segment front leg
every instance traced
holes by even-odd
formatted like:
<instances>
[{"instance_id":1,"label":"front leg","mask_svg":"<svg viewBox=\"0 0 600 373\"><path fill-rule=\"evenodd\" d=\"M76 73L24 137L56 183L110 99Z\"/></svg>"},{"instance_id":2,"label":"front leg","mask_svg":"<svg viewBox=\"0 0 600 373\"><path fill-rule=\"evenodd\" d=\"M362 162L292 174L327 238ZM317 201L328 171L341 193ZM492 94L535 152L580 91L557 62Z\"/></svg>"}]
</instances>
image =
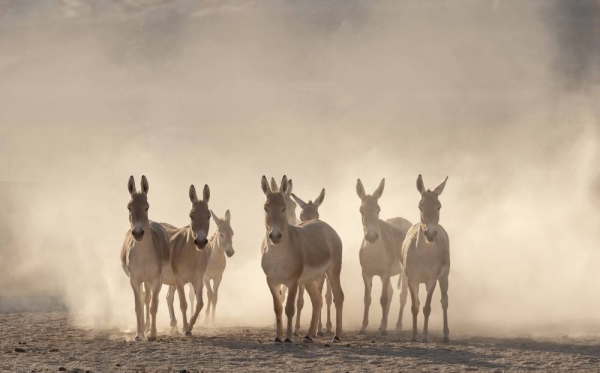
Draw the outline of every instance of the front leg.
<instances>
[{"instance_id":1,"label":"front leg","mask_svg":"<svg viewBox=\"0 0 600 373\"><path fill-rule=\"evenodd\" d=\"M213 290L210 283L210 279L205 277L204 280L204 285L206 286L207 294L207 305L205 313L205 324L209 324L210 318L210 313L212 304L213 294Z\"/></svg>"},{"instance_id":2,"label":"front leg","mask_svg":"<svg viewBox=\"0 0 600 373\"><path fill-rule=\"evenodd\" d=\"M304 304L304 292L305 288L303 285L299 285L298 293L297 298L297 308L296 321L294 329L294 336L299 336L300 325L301 317L301 312L303 308Z\"/></svg>"},{"instance_id":3,"label":"front leg","mask_svg":"<svg viewBox=\"0 0 600 373\"><path fill-rule=\"evenodd\" d=\"M176 278L176 287L180 302L180 308L182 315L183 328L182 328L184 335L191 335L187 318L187 304L185 292L183 279L179 278Z\"/></svg>"},{"instance_id":4,"label":"front leg","mask_svg":"<svg viewBox=\"0 0 600 373\"><path fill-rule=\"evenodd\" d=\"M417 319L419 308L419 301L418 296L419 284L411 281L409 277L408 286L411 298L411 310L413 317L413 321L412 336L411 341L416 342L417 340L417 334L418 330L417 325Z\"/></svg>"},{"instance_id":5,"label":"front leg","mask_svg":"<svg viewBox=\"0 0 600 373\"><path fill-rule=\"evenodd\" d=\"M276 318L276 337L275 342L283 343L283 326L282 317L283 307L281 299L281 293L280 295L281 288L279 284L273 283L267 276L267 283L272 294L274 310Z\"/></svg>"},{"instance_id":6,"label":"front leg","mask_svg":"<svg viewBox=\"0 0 600 373\"><path fill-rule=\"evenodd\" d=\"M159 296L162 285L162 276L153 280L151 284L152 294L150 310L151 320L150 332L148 336L148 341L155 341L157 337L156 317L158 308L159 300ZM151 290L146 286L146 292Z\"/></svg>"},{"instance_id":7,"label":"front leg","mask_svg":"<svg viewBox=\"0 0 600 373\"><path fill-rule=\"evenodd\" d=\"M175 329L177 325L177 322L174 309L174 300L176 288L175 286L169 286L166 299L167 299L168 308L169 312L170 320L170 328Z\"/></svg>"},{"instance_id":8,"label":"front leg","mask_svg":"<svg viewBox=\"0 0 600 373\"><path fill-rule=\"evenodd\" d=\"M189 330L191 332L203 307L203 293L202 295L203 287L203 280L201 276L193 285L196 297L196 305L193 316L191 317L190 322Z\"/></svg>"},{"instance_id":9,"label":"front leg","mask_svg":"<svg viewBox=\"0 0 600 373\"><path fill-rule=\"evenodd\" d=\"M292 343L293 333L293 322L295 311L295 302L298 290L298 286L297 279L293 279L295 280L291 280L288 286L288 293L286 303L285 311L287 318L287 326L286 337L285 342Z\"/></svg>"},{"instance_id":10,"label":"front leg","mask_svg":"<svg viewBox=\"0 0 600 373\"><path fill-rule=\"evenodd\" d=\"M316 281L305 285L306 289L309 295L312 305L313 311L310 325L308 333L303 340L306 342L311 342L315 334L317 329L317 325L320 315L323 301L321 291Z\"/></svg>"},{"instance_id":11,"label":"front leg","mask_svg":"<svg viewBox=\"0 0 600 373\"><path fill-rule=\"evenodd\" d=\"M143 319L144 315L144 308L142 300L141 286L141 282L139 282L130 277L130 284L132 288L134 295L135 308L137 329L137 333L134 341L139 341L143 340L144 336L144 323Z\"/></svg>"},{"instance_id":12,"label":"front leg","mask_svg":"<svg viewBox=\"0 0 600 373\"><path fill-rule=\"evenodd\" d=\"M222 277L219 277L213 280L213 296L212 301L211 318L211 322L214 326L215 320L216 306L218 299L218 295L220 284L222 280Z\"/></svg>"},{"instance_id":13,"label":"front leg","mask_svg":"<svg viewBox=\"0 0 600 373\"><path fill-rule=\"evenodd\" d=\"M372 278L373 277L363 273L362 275L364 284L364 314L363 319L362 326L360 330L360 334L365 333L368 325L369 317L369 310L371 303Z\"/></svg>"}]
</instances>

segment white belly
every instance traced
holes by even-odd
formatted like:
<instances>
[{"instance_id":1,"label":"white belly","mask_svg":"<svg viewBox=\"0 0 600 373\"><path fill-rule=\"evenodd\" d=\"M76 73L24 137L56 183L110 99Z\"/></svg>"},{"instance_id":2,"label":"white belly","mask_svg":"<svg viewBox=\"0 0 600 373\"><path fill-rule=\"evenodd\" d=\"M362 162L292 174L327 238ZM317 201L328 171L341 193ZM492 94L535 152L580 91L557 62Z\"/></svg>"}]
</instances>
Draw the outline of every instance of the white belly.
<instances>
[{"instance_id":1,"label":"white belly","mask_svg":"<svg viewBox=\"0 0 600 373\"><path fill-rule=\"evenodd\" d=\"M328 263L318 267L305 267L299 280L299 284L307 284L313 282L317 280L323 276L328 266Z\"/></svg>"}]
</instances>

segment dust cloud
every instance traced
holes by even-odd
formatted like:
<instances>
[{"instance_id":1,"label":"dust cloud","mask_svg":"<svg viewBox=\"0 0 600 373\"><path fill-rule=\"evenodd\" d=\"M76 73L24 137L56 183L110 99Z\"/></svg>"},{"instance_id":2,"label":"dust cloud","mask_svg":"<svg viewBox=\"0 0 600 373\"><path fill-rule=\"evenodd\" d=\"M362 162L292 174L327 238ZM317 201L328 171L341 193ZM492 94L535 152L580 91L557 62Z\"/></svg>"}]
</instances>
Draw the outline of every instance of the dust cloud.
<instances>
[{"instance_id":1,"label":"dust cloud","mask_svg":"<svg viewBox=\"0 0 600 373\"><path fill-rule=\"evenodd\" d=\"M210 208L221 217L230 208L236 254L228 262L217 309L219 325L273 325L272 301L260 266L260 242L264 232L260 176L292 177L296 195L313 200L323 186L328 191L320 215L338 231L344 243L343 287L346 295L344 327L358 328L363 316L363 287L358 256L362 233L355 179L360 178L370 194L384 176L387 184L381 201L383 219L398 216L418 221L416 176L423 173L426 186L432 188L450 175L443 195L442 222L451 238L450 328L453 333L592 333L587 326L599 324L600 191L591 187L600 165L600 15L597 1L373 1L121 1L0 1L0 231L1 294L6 297L49 296L62 298L76 321L97 328L134 329L133 295L119 261L119 252L127 227L128 175L149 177L150 219L182 226L188 223L188 185L211 186ZM380 283L375 279L369 328L376 330L380 317ZM437 292L433 301L432 330L440 329L441 309ZM163 286L158 320L166 329L168 315ZM399 301L395 291L388 325L395 326ZM405 313L404 324L409 327L410 312ZM308 327L308 312L304 312L303 326Z\"/></svg>"}]
</instances>

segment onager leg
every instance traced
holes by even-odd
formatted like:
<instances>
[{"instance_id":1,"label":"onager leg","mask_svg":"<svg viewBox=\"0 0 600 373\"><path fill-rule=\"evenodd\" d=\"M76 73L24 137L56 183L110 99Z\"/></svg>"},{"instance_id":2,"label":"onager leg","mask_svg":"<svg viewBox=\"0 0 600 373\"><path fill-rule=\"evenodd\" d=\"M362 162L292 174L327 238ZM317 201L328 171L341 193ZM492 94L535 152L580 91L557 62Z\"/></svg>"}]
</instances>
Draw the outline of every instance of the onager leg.
<instances>
[{"instance_id":1,"label":"onager leg","mask_svg":"<svg viewBox=\"0 0 600 373\"><path fill-rule=\"evenodd\" d=\"M304 296L305 286L303 285L299 285L299 289L298 291L296 307L297 307L296 317L296 321L293 335L297 337L299 336L300 324L301 318L301 314L304 304Z\"/></svg>"},{"instance_id":2,"label":"onager leg","mask_svg":"<svg viewBox=\"0 0 600 373\"><path fill-rule=\"evenodd\" d=\"M287 318L287 325L286 338L284 342L292 343L293 333L293 320L295 312L295 302L298 289L297 279L291 281L288 287L288 291L285 309L285 311Z\"/></svg>"},{"instance_id":3,"label":"onager leg","mask_svg":"<svg viewBox=\"0 0 600 373\"><path fill-rule=\"evenodd\" d=\"M193 287L191 283L189 285L189 300L188 304L190 308L190 319L193 315L195 310L195 292Z\"/></svg>"},{"instance_id":4,"label":"onager leg","mask_svg":"<svg viewBox=\"0 0 600 373\"><path fill-rule=\"evenodd\" d=\"M360 334L364 334L367 328L369 320L369 310L371 303L372 279L374 277L368 275L363 272L362 276L364 283L364 315L361 329L360 330Z\"/></svg>"},{"instance_id":5,"label":"onager leg","mask_svg":"<svg viewBox=\"0 0 600 373\"><path fill-rule=\"evenodd\" d=\"M195 293L197 299L197 303L195 308L194 313L190 320L189 331L191 332L203 307L203 280L201 277L200 279L196 281L193 285Z\"/></svg>"},{"instance_id":6,"label":"onager leg","mask_svg":"<svg viewBox=\"0 0 600 373\"><path fill-rule=\"evenodd\" d=\"M341 287L340 279L341 265L337 268L329 269L327 272L327 276L330 282L332 289L333 297L333 301L335 305L336 311L336 328L334 337L332 341L333 343L337 343L341 342L342 330L342 314L343 310L344 294Z\"/></svg>"},{"instance_id":7,"label":"onager leg","mask_svg":"<svg viewBox=\"0 0 600 373\"><path fill-rule=\"evenodd\" d=\"M144 299L145 309L145 325L144 329L146 333L150 332L150 306L152 295L151 289L152 289L149 282L145 282L141 287L141 295L142 295Z\"/></svg>"},{"instance_id":8,"label":"onager leg","mask_svg":"<svg viewBox=\"0 0 600 373\"><path fill-rule=\"evenodd\" d=\"M443 324L444 322L443 331L443 342L449 342L449 332L447 312L448 306L448 286L449 288L448 279L447 275L439 279L440 288L442 296L441 297L441 301L443 312Z\"/></svg>"},{"instance_id":9,"label":"onager leg","mask_svg":"<svg viewBox=\"0 0 600 373\"><path fill-rule=\"evenodd\" d=\"M170 324L171 328L176 328L177 324L177 322L174 310L174 302L176 287L174 286L169 286L166 298L168 306L170 319Z\"/></svg>"},{"instance_id":10,"label":"onager leg","mask_svg":"<svg viewBox=\"0 0 600 373\"><path fill-rule=\"evenodd\" d=\"M312 342L312 338L314 337L317 330L317 323L321 312L322 304L322 295L319 287L316 281L305 285L306 289L310 297L313 310L312 314L311 321L308 333L304 338L304 342Z\"/></svg>"},{"instance_id":11,"label":"onager leg","mask_svg":"<svg viewBox=\"0 0 600 373\"><path fill-rule=\"evenodd\" d=\"M425 304L423 309L424 317L423 340L423 342L428 342L428 324L429 318L431 311L431 303L433 294L437 284L437 279L435 279L428 284L426 284L427 295Z\"/></svg>"},{"instance_id":12,"label":"onager leg","mask_svg":"<svg viewBox=\"0 0 600 373\"><path fill-rule=\"evenodd\" d=\"M144 336L143 315L144 311L143 306L141 290L141 284L132 278L130 278L130 284L132 288L134 294L135 308L136 316L137 332L136 336L134 340L139 341L143 340Z\"/></svg>"},{"instance_id":13,"label":"onager leg","mask_svg":"<svg viewBox=\"0 0 600 373\"><path fill-rule=\"evenodd\" d=\"M275 342L283 343L282 337L283 335L283 325L282 316L283 308L280 291L282 286L274 284L267 277L267 283L271 292L273 300L274 310L276 318L276 337Z\"/></svg>"},{"instance_id":14,"label":"onager leg","mask_svg":"<svg viewBox=\"0 0 600 373\"><path fill-rule=\"evenodd\" d=\"M319 310L318 324L317 331L317 336L321 337L323 336L322 315L322 307L323 303L322 299L323 293L323 287L326 279L326 275L325 274L318 280L317 281L317 285L321 299L321 310Z\"/></svg>"},{"instance_id":15,"label":"onager leg","mask_svg":"<svg viewBox=\"0 0 600 373\"><path fill-rule=\"evenodd\" d=\"M327 306L327 316L326 329L327 333L332 331L331 312L331 306L333 298L332 295L331 285L328 279L326 281L327 286L325 295L325 299Z\"/></svg>"},{"instance_id":16,"label":"onager leg","mask_svg":"<svg viewBox=\"0 0 600 373\"><path fill-rule=\"evenodd\" d=\"M213 296L212 300L211 317L211 323L214 324L215 322L215 318L216 306L218 299L218 292L220 284L222 280L222 277L219 277L213 280Z\"/></svg>"},{"instance_id":17,"label":"onager leg","mask_svg":"<svg viewBox=\"0 0 600 373\"><path fill-rule=\"evenodd\" d=\"M152 296L150 310L151 318L151 322L150 333L148 337L148 341L155 341L157 337L156 317L158 308L159 300L159 295L162 285L162 278L158 277L160 278L155 278L152 282L151 287L146 287L146 291L149 292L151 288Z\"/></svg>"},{"instance_id":18,"label":"onager leg","mask_svg":"<svg viewBox=\"0 0 600 373\"><path fill-rule=\"evenodd\" d=\"M412 336L411 341L416 342L417 334L418 331L417 326L417 317L419 309L419 304L418 293L419 283L409 283L408 286L410 292L411 298L411 310L413 317L413 321Z\"/></svg>"},{"instance_id":19,"label":"onager leg","mask_svg":"<svg viewBox=\"0 0 600 373\"><path fill-rule=\"evenodd\" d=\"M210 284L210 279L206 278L204 280L204 285L206 286L207 292L207 305L205 315L205 324L208 324L210 319L210 313L213 297L214 295L213 290Z\"/></svg>"},{"instance_id":20,"label":"onager leg","mask_svg":"<svg viewBox=\"0 0 600 373\"><path fill-rule=\"evenodd\" d=\"M179 298L180 304L180 308L182 315L183 328L182 329L185 335L191 335L191 331L190 331L186 313L187 311L187 305L185 293L183 279L176 279L176 287Z\"/></svg>"},{"instance_id":21,"label":"onager leg","mask_svg":"<svg viewBox=\"0 0 600 373\"><path fill-rule=\"evenodd\" d=\"M401 275L401 283L400 304L400 308L398 320L396 327L396 330L399 331L402 329L402 321L404 309L407 302L408 290L408 280L405 275L404 276L401 272L400 277Z\"/></svg>"},{"instance_id":22,"label":"onager leg","mask_svg":"<svg viewBox=\"0 0 600 373\"><path fill-rule=\"evenodd\" d=\"M382 316L381 323L379 328L379 332L383 335L387 335L387 325L391 300L393 293L391 285L389 276L384 276L380 279L382 279L382 293L380 298L380 302L382 309Z\"/></svg>"}]
</instances>

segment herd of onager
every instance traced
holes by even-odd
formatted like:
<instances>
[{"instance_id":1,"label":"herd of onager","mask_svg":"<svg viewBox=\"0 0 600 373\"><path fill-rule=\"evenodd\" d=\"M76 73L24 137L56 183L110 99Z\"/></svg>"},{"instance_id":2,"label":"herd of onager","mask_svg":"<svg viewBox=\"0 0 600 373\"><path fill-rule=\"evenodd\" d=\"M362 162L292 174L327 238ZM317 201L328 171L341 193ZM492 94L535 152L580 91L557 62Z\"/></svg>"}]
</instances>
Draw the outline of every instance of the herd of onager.
<instances>
[{"instance_id":1,"label":"herd of onager","mask_svg":"<svg viewBox=\"0 0 600 373\"><path fill-rule=\"evenodd\" d=\"M168 285L167 299L172 329L178 327L173 304L176 289L178 293L184 334L190 334L203 307L203 285L207 287L208 300L205 322L214 321L219 288L226 265L226 258L233 255L231 219L229 209L221 219L209 209L210 189L206 184L199 200L194 185L190 186L189 197L191 203L190 224L181 228L148 220L148 180L142 175L140 192L136 188L135 181L132 175L127 186L131 197L128 205L130 225L121 252L121 263L133 289L137 324L136 341L142 340L146 334L149 341L157 338L156 321L159 294L163 284ZM340 342L342 337L342 316L344 297L340 277L342 266L342 241L334 229L320 218L318 210L325 197L325 190L313 201L305 202L292 193L292 182L285 175L278 186L273 178L270 184L264 175L260 184L265 195L265 232L261 248L262 258L261 263L272 298L276 319L276 342L290 342L300 331L300 316L304 303L304 291L308 293L312 306L312 317L304 342L311 342L316 335L322 336L321 312L323 301L323 288L326 283L327 331L332 331L331 303L335 304L336 318L333 343ZM448 279L450 264L448 235L439 222L441 204L439 199L448 178L433 190L426 189L420 174L416 182L420 197L420 222L414 225L401 217L384 220L379 219L380 208L378 202L384 190L385 178L371 195L367 194L361 181L357 181L356 190L361 202L360 208L364 234L359 256L365 288L364 299L364 316L361 332L365 332L368 324L373 276L379 276L382 282L381 306L382 316L379 332L386 334L392 292L391 277L399 275L400 309L396 330L401 329L403 313L409 291L413 318L412 341L417 339L418 291L419 285L425 283L427 294L424 309L423 342L428 340L428 324L433 293L439 281L443 314L443 339L449 341L447 312L448 304ZM184 287L191 283L190 300L193 315L187 320L187 304ZM218 229L210 239L208 235L211 219ZM300 220L296 217L296 205L301 207ZM288 317L284 334L283 310Z\"/></svg>"}]
</instances>

